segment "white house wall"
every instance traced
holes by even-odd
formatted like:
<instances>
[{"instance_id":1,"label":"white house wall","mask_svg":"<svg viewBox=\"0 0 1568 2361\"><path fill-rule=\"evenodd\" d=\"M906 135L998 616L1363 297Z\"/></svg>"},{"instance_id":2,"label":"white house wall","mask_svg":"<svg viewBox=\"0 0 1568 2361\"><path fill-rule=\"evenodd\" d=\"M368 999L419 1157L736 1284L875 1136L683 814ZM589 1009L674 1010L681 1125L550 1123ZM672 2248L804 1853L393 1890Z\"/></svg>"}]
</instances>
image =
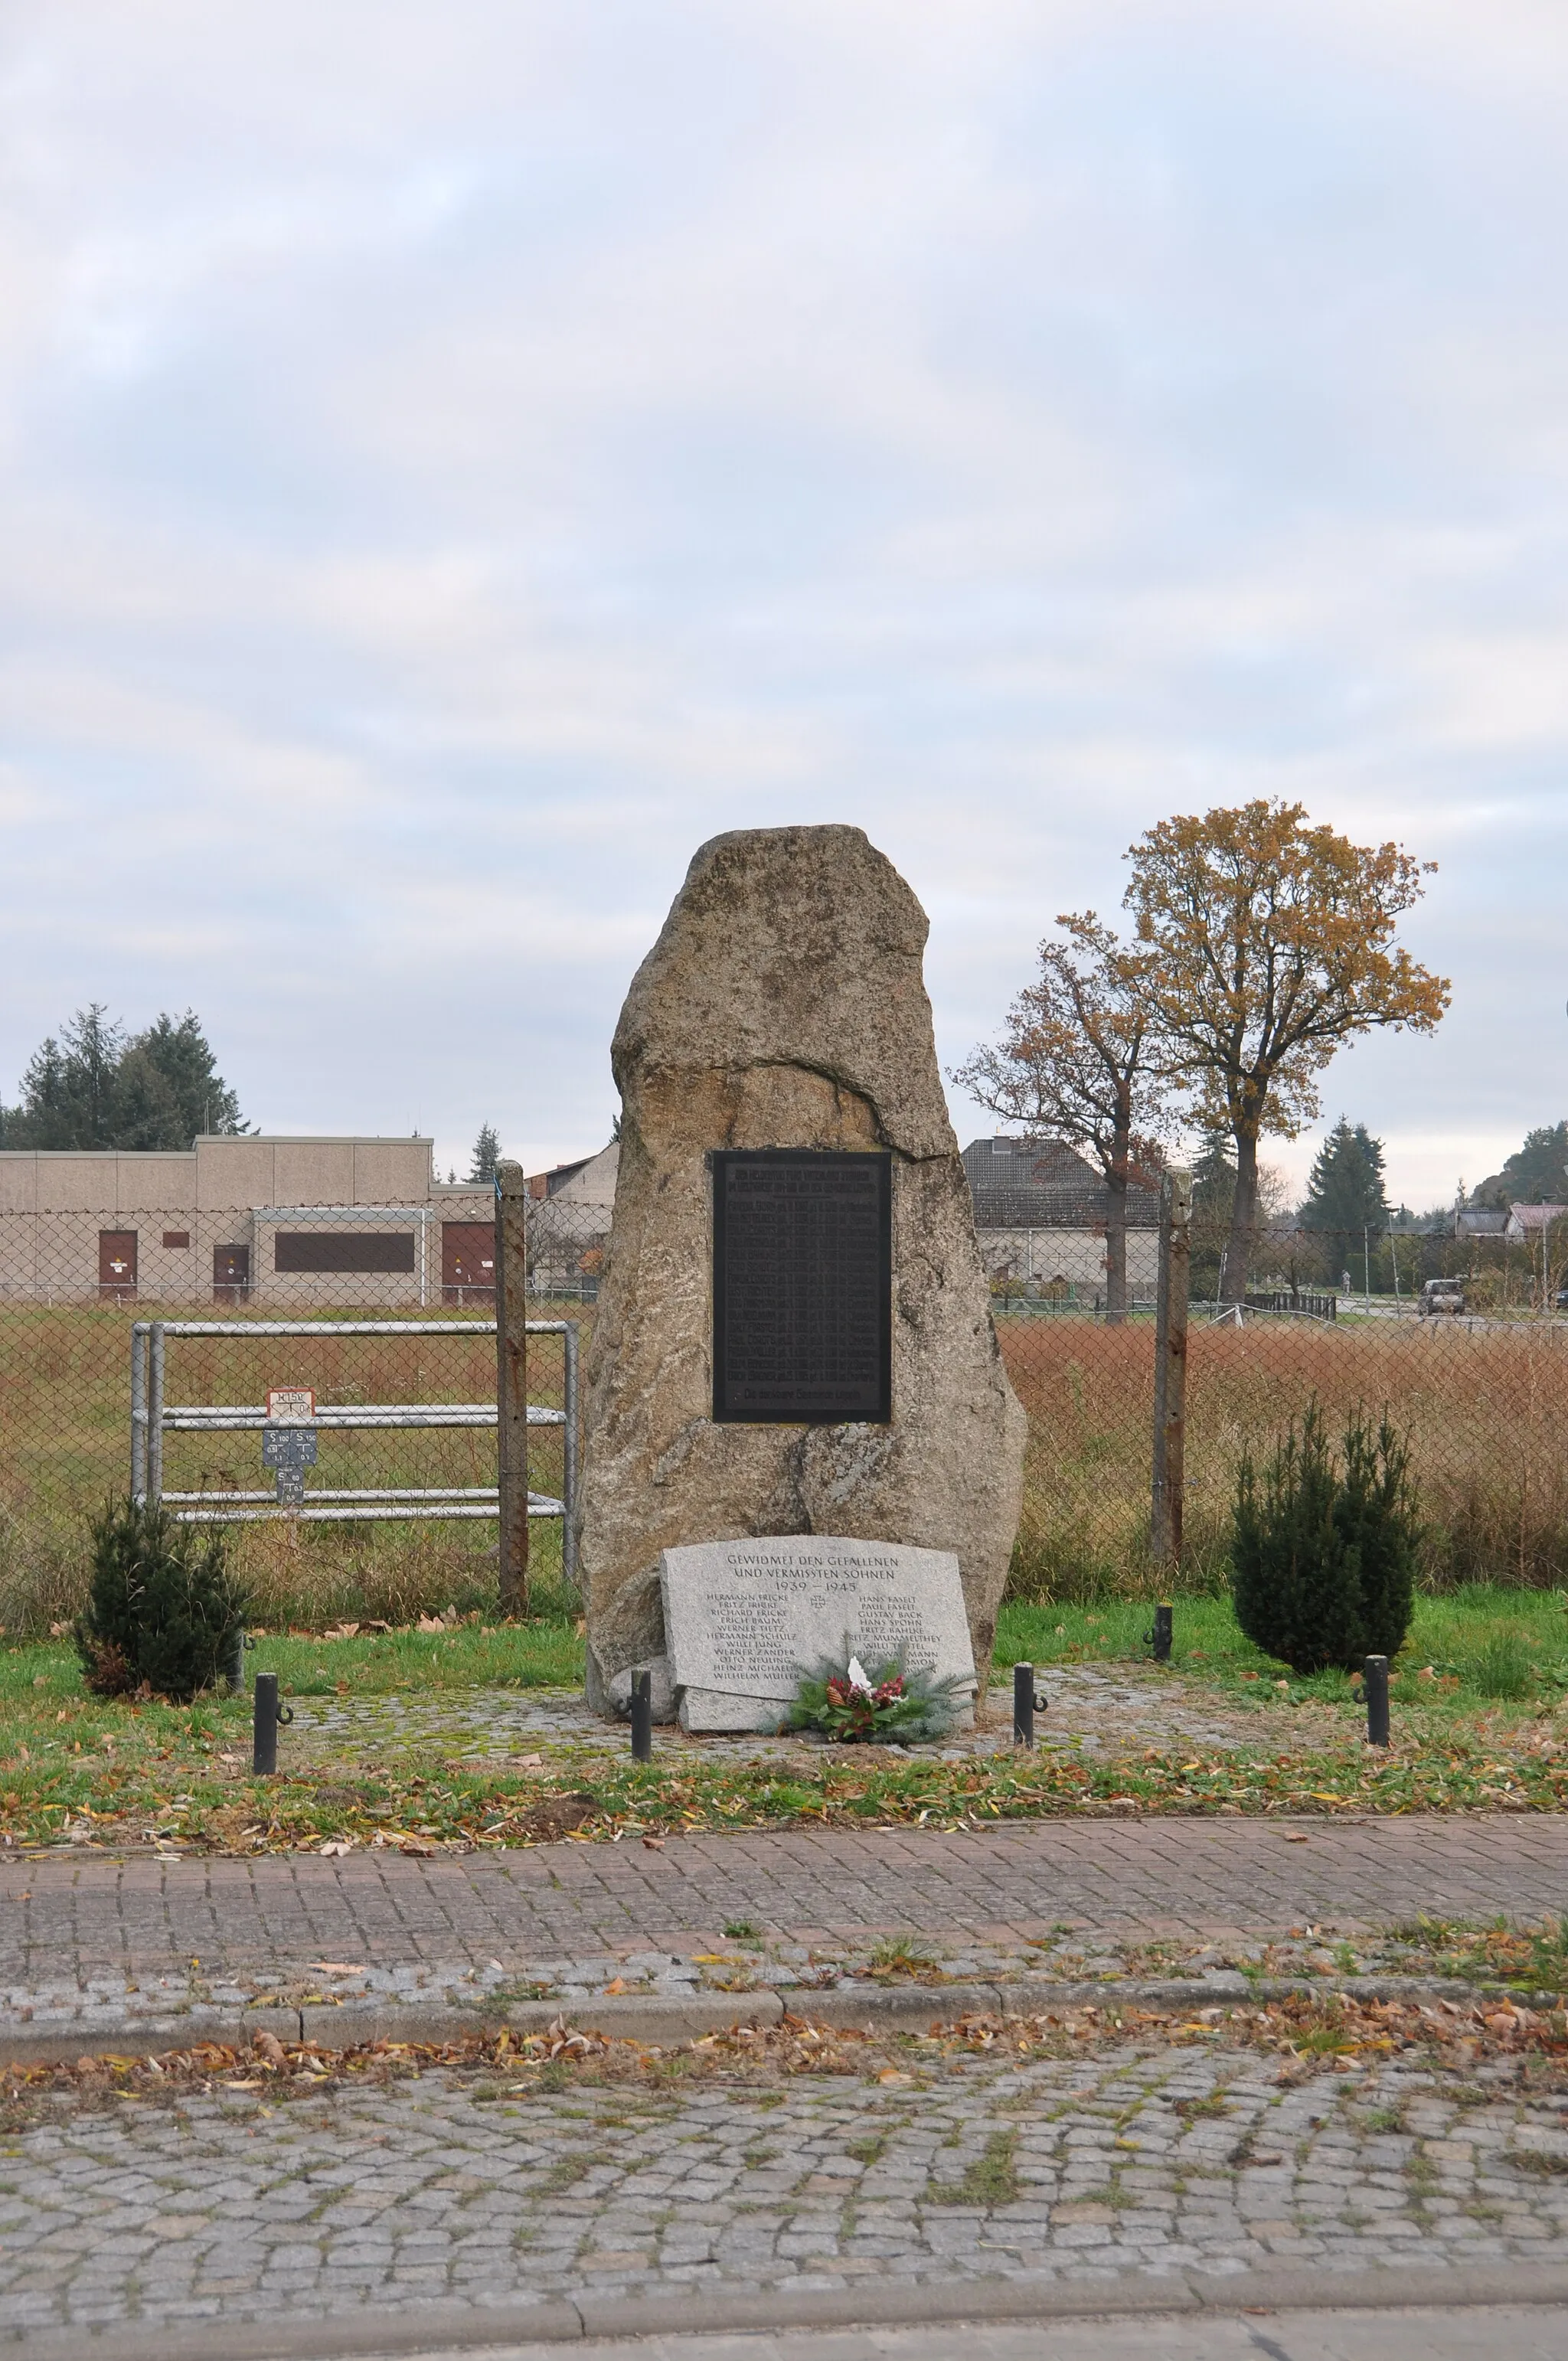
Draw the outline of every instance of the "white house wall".
<instances>
[{"instance_id":1,"label":"white house wall","mask_svg":"<svg viewBox=\"0 0 1568 2361\"><path fill-rule=\"evenodd\" d=\"M1106 1242L1102 1233L1092 1230L1055 1227L1004 1231L982 1229L977 1233L984 1267L992 1279L1006 1277L1045 1288L1058 1282L1090 1290L1104 1289L1106 1278ZM1129 1229L1126 1235L1127 1284L1140 1291L1155 1289L1158 1271L1158 1231L1151 1229Z\"/></svg>"}]
</instances>

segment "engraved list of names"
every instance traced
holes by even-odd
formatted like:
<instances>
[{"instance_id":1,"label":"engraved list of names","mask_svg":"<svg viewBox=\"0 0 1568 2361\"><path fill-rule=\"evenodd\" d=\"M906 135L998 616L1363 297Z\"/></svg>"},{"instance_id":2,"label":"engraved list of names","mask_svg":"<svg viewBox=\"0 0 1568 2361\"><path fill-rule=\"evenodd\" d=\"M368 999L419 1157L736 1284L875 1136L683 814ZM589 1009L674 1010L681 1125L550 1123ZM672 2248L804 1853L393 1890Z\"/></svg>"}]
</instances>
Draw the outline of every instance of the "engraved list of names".
<instances>
[{"instance_id":1,"label":"engraved list of names","mask_svg":"<svg viewBox=\"0 0 1568 2361\"><path fill-rule=\"evenodd\" d=\"M687 1545L662 1553L660 1573L666 1650L685 1727L720 1730L775 1726L803 1675L827 1660L841 1665L856 1652L870 1668L898 1656L907 1666L974 1687L975 1673L958 1561L950 1553L841 1536L795 1535Z\"/></svg>"},{"instance_id":2,"label":"engraved list of names","mask_svg":"<svg viewBox=\"0 0 1568 2361\"><path fill-rule=\"evenodd\" d=\"M891 1418L891 1158L886 1152L782 1150L720 1151L714 1155L714 1418L720 1422L770 1423L887 1422Z\"/></svg>"}]
</instances>

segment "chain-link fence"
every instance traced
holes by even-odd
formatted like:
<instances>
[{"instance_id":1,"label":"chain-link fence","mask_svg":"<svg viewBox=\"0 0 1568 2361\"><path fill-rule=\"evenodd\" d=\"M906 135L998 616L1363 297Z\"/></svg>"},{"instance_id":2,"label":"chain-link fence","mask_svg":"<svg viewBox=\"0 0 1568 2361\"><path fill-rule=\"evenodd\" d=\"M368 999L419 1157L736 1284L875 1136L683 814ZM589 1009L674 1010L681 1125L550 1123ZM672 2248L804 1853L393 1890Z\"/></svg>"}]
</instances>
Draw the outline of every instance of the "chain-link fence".
<instances>
[{"instance_id":1,"label":"chain-link fence","mask_svg":"<svg viewBox=\"0 0 1568 2361\"><path fill-rule=\"evenodd\" d=\"M132 1337L163 1324L159 1488L181 1511L269 1510L279 1473L264 1457L267 1397L291 1389L314 1396L315 1455L303 1478L308 1515L236 1522L235 1546L267 1620L385 1617L494 1604L498 1593L495 1271L493 1198L478 1189L444 1191L436 1203L171 1215L159 1209L0 1213L0 1626L31 1631L72 1613L82 1596L85 1522L105 1499L132 1486ZM1237 1466L1318 1399L1332 1427L1359 1408L1409 1433L1425 1525L1428 1578L1568 1585L1568 1322L1546 1316L1416 1318L1409 1299L1340 1298L1332 1321L1305 1294L1299 1308L1246 1311L1241 1325L1194 1301L1187 1358L1185 1544L1187 1579L1214 1581L1222 1569ZM1059 1255L1024 1282L998 1273L993 1299L1005 1360L1030 1421L1027 1486L1014 1580L1036 1596L1164 1587L1148 1556L1156 1322L1146 1272L1127 1319L1110 1323L1085 1288L1056 1281ZM528 1337L529 1488L550 1501L566 1499L566 1322L587 1336L608 1245L610 1178L590 1196L565 1188L527 1203L526 1312L553 1329ZM531 1590L538 1605L570 1602L559 1517L531 1521Z\"/></svg>"},{"instance_id":2,"label":"chain-link fence","mask_svg":"<svg viewBox=\"0 0 1568 2361\"><path fill-rule=\"evenodd\" d=\"M1247 1310L1241 1316L1193 1302L1187 1351L1184 1564L1188 1581L1213 1581L1223 1567L1237 1469L1244 1452L1260 1452L1316 1398L1333 1434L1358 1410L1409 1433L1423 1521L1425 1576L1439 1586L1476 1579L1548 1587L1568 1583L1568 1322L1549 1319L1486 1320L1402 1313L1392 1305L1339 1303L1334 1320L1299 1312ZM1153 1589L1167 1580L1148 1562L1156 1321L1142 1309L1116 1325L1069 1306L996 1304L1004 1361L1029 1417L1028 1481L1014 1580L1035 1595L1086 1595L1102 1587Z\"/></svg>"},{"instance_id":3,"label":"chain-link fence","mask_svg":"<svg viewBox=\"0 0 1568 2361\"><path fill-rule=\"evenodd\" d=\"M480 1187L433 1206L376 1204L171 1216L165 1209L0 1212L0 1626L30 1631L75 1610L85 1581L85 1526L107 1498L131 1490L163 1498L174 1514L231 1524L236 1552L265 1620L407 1615L496 1601L498 1424L494 1197ZM577 1328L598 1286L580 1269L557 1290L554 1264L530 1269L526 1301L531 1575L537 1601L566 1602L572 1592L562 1515L569 1486L567 1412ZM307 1433L296 1500L277 1453L277 1420L304 1418ZM543 1229L560 1244L568 1225L559 1218Z\"/></svg>"}]
</instances>

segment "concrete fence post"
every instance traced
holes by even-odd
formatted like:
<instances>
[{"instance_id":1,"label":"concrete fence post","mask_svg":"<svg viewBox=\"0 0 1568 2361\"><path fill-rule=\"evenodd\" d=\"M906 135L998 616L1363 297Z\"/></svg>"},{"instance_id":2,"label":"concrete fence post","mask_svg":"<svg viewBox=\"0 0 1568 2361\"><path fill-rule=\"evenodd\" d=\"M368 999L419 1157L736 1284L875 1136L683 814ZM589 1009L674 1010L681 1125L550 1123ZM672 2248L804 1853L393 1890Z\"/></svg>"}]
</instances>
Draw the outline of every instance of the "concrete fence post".
<instances>
[{"instance_id":1,"label":"concrete fence post","mask_svg":"<svg viewBox=\"0 0 1568 2361\"><path fill-rule=\"evenodd\" d=\"M1182 1542L1185 1415L1190 1278L1190 1230L1193 1180L1190 1171L1176 1170L1163 1174L1160 1195L1160 1232L1156 1341L1151 1554L1157 1565L1172 1569L1179 1567Z\"/></svg>"},{"instance_id":2,"label":"concrete fence post","mask_svg":"<svg viewBox=\"0 0 1568 2361\"><path fill-rule=\"evenodd\" d=\"M504 1614L527 1614L529 1604L529 1506L525 1212L527 1198L525 1175L520 1164L506 1159L498 1164L495 1180L495 1264L498 1369L498 1471L499 1519L499 1601Z\"/></svg>"}]
</instances>

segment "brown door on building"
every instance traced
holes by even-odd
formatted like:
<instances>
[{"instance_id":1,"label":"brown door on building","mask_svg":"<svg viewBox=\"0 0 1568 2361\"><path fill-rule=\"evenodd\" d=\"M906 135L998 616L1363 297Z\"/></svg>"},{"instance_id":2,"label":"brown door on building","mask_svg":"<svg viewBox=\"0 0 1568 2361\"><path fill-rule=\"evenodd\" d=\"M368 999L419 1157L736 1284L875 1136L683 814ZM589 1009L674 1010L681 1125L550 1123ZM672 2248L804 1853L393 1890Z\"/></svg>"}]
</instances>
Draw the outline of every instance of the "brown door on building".
<instances>
[{"instance_id":1,"label":"brown door on building","mask_svg":"<svg viewBox=\"0 0 1568 2361\"><path fill-rule=\"evenodd\" d=\"M98 1277L100 1299L110 1301L133 1299L137 1290L137 1235L136 1231L104 1230L98 1233Z\"/></svg>"},{"instance_id":2,"label":"brown door on building","mask_svg":"<svg viewBox=\"0 0 1568 2361\"><path fill-rule=\"evenodd\" d=\"M443 1223L442 1241L444 1300L449 1302L495 1302L494 1228L489 1223Z\"/></svg>"},{"instance_id":3,"label":"brown door on building","mask_svg":"<svg viewBox=\"0 0 1568 2361\"><path fill-rule=\"evenodd\" d=\"M214 1301L236 1302L248 1293L250 1276L250 1250L248 1245L219 1245L214 1246L213 1270Z\"/></svg>"}]
</instances>

